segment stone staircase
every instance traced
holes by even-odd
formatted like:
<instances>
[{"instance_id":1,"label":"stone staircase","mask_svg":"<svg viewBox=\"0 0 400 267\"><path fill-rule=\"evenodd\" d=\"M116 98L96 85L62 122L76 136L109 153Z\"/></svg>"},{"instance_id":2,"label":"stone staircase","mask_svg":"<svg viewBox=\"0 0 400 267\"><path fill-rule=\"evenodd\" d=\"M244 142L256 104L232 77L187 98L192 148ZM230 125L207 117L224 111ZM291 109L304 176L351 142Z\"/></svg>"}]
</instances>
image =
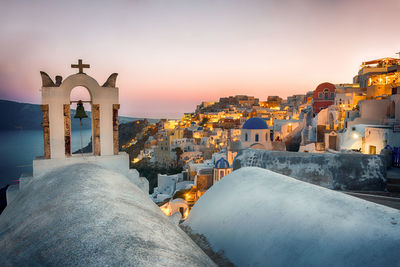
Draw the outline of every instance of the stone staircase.
<instances>
[{"instance_id":1,"label":"stone staircase","mask_svg":"<svg viewBox=\"0 0 400 267\"><path fill-rule=\"evenodd\" d=\"M387 183L386 187L388 192L399 192L400 194L400 168L391 168L387 170L387 174L386 179L387 177Z\"/></svg>"}]
</instances>

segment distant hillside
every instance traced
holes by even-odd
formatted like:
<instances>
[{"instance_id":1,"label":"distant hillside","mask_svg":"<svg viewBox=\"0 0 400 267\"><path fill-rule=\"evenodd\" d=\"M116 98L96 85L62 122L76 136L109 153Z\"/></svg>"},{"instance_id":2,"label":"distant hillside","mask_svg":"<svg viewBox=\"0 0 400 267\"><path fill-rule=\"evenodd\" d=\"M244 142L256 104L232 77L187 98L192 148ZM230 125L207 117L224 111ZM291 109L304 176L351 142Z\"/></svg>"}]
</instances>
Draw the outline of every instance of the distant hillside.
<instances>
[{"instance_id":1,"label":"distant hillside","mask_svg":"<svg viewBox=\"0 0 400 267\"><path fill-rule=\"evenodd\" d=\"M31 130L41 129L42 116L42 112L40 108L40 105L36 104L22 103L12 101L4 100L0 100L0 114L2 114L0 117L0 130L14 130L18 129ZM134 118L119 116L120 123L124 123L139 120L143 118ZM91 112L87 112L88 118L83 120L83 129L90 129L90 121ZM72 119L72 129L79 129L79 119ZM159 121L156 119L149 119L149 122L153 123ZM75 110L71 110L71 117L73 117L75 113Z\"/></svg>"}]
</instances>

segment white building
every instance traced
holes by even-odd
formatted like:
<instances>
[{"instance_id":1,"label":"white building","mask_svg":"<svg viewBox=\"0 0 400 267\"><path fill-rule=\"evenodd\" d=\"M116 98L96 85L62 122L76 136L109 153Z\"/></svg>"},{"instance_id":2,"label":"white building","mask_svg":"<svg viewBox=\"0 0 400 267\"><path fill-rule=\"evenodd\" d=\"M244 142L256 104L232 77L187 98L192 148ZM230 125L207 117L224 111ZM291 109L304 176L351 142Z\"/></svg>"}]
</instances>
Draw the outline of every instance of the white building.
<instances>
[{"instance_id":1,"label":"white building","mask_svg":"<svg viewBox=\"0 0 400 267\"><path fill-rule=\"evenodd\" d=\"M301 121L299 120L274 120L273 126L274 138L275 141L280 140L284 140L286 136L287 136L295 129L300 125Z\"/></svg>"},{"instance_id":2,"label":"white building","mask_svg":"<svg viewBox=\"0 0 400 267\"><path fill-rule=\"evenodd\" d=\"M272 149L272 143L270 137L270 129L268 129L268 126L264 120L260 118L250 118L243 124L241 134L241 148L249 148L269 150Z\"/></svg>"},{"instance_id":3,"label":"white building","mask_svg":"<svg viewBox=\"0 0 400 267\"><path fill-rule=\"evenodd\" d=\"M188 152L199 151L199 147L195 144L195 140L192 138L181 138L179 139L173 140L171 144L171 151L178 147L180 147L181 148L183 152Z\"/></svg>"},{"instance_id":4,"label":"white building","mask_svg":"<svg viewBox=\"0 0 400 267\"><path fill-rule=\"evenodd\" d=\"M396 147L400 146L400 132L393 131L393 128L389 126L382 126L380 127L365 127L365 139L364 152L367 154L380 154L381 150L387 145L391 147Z\"/></svg>"},{"instance_id":5,"label":"white building","mask_svg":"<svg viewBox=\"0 0 400 267\"><path fill-rule=\"evenodd\" d=\"M387 145L391 147L400 147L400 132L398 132L390 125L372 125L358 124L350 127L341 133L339 133L339 150L358 150L363 153L368 154L380 154L381 150Z\"/></svg>"}]
</instances>

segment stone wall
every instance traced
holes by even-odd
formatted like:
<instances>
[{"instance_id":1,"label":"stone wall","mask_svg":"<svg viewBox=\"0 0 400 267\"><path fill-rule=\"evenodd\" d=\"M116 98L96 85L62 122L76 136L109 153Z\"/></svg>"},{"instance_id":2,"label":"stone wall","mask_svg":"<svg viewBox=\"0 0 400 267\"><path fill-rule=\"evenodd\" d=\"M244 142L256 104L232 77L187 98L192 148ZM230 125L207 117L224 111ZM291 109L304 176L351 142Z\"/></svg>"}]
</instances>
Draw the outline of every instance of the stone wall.
<instances>
[{"instance_id":1,"label":"stone wall","mask_svg":"<svg viewBox=\"0 0 400 267\"><path fill-rule=\"evenodd\" d=\"M340 190L385 190L386 182L386 172L385 163L383 157L379 155L368 155L356 153L322 153L324 154L281 151L266 151L250 149L239 151L238 155L234 163L234 170L238 169L242 167L253 166L264 168L279 173L304 181L331 189Z\"/></svg>"}]
</instances>

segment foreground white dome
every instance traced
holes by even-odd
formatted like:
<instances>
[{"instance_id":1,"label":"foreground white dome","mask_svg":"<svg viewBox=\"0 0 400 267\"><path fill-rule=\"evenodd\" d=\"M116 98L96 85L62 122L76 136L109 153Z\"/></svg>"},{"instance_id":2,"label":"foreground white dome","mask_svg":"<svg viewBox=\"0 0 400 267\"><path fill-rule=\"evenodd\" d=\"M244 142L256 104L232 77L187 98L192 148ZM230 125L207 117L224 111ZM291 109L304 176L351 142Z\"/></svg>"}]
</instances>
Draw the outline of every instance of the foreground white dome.
<instances>
[{"instance_id":1,"label":"foreground white dome","mask_svg":"<svg viewBox=\"0 0 400 267\"><path fill-rule=\"evenodd\" d=\"M176 225L171 224L158 206L153 203L147 195L123 175L91 163L85 163L59 168L47 174L35 178L22 188L16 197L0 216L0 266L34 266L38 265L53 266L199 266L215 266L212 262L190 238Z\"/></svg>"},{"instance_id":2,"label":"foreground white dome","mask_svg":"<svg viewBox=\"0 0 400 267\"><path fill-rule=\"evenodd\" d=\"M399 252L400 242L400 211L352 197L342 193L307 183L263 169L254 167L245 167L226 176L203 195L195 205L185 223L195 233L204 235L215 252L224 251L224 256L238 266L394 266L400 264Z\"/></svg>"}]
</instances>

